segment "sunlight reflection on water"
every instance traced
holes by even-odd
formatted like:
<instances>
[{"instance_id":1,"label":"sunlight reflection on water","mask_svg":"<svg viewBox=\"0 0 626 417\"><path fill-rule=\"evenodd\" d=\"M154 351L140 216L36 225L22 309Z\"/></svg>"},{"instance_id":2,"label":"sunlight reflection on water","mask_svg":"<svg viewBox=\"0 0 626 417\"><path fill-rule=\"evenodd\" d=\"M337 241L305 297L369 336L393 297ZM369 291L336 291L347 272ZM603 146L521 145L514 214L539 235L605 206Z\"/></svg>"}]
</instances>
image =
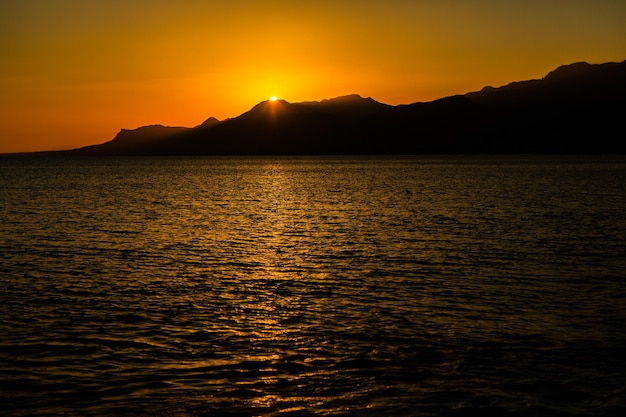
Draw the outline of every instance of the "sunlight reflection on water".
<instances>
[{"instance_id":1,"label":"sunlight reflection on water","mask_svg":"<svg viewBox=\"0 0 626 417\"><path fill-rule=\"evenodd\" d=\"M623 331L626 320L623 244L626 239L626 160L598 158L593 162L568 158L280 158L0 159L0 242L3 291L1 296L0 403L9 415L403 415L496 414L500 415L617 413L624 410L625 363Z\"/></svg>"}]
</instances>

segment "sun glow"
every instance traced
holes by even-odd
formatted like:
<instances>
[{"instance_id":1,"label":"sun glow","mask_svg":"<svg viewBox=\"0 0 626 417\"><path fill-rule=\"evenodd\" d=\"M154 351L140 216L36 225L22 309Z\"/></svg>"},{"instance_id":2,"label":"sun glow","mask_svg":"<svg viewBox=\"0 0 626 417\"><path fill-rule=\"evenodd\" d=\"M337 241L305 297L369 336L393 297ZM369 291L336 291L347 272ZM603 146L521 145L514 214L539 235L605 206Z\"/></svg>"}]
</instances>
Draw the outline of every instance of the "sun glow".
<instances>
[{"instance_id":1,"label":"sun glow","mask_svg":"<svg viewBox=\"0 0 626 417\"><path fill-rule=\"evenodd\" d=\"M276 96L272 96L268 99L271 101L276 101L278 98Z\"/></svg>"}]
</instances>

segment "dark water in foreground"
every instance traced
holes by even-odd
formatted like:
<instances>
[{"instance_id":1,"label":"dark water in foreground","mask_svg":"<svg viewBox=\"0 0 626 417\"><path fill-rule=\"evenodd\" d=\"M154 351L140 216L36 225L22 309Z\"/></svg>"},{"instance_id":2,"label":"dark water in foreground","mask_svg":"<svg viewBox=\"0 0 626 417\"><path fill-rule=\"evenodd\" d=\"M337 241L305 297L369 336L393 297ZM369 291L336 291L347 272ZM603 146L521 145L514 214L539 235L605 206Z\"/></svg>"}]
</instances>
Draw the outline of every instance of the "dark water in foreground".
<instances>
[{"instance_id":1,"label":"dark water in foreground","mask_svg":"<svg viewBox=\"0 0 626 417\"><path fill-rule=\"evenodd\" d=\"M0 159L0 411L5 416L65 415L88 416L298 416L321 415L378 416L626 416L626 158L444 158L405 159L350 158Z\"/></svg>"}]
</instances>

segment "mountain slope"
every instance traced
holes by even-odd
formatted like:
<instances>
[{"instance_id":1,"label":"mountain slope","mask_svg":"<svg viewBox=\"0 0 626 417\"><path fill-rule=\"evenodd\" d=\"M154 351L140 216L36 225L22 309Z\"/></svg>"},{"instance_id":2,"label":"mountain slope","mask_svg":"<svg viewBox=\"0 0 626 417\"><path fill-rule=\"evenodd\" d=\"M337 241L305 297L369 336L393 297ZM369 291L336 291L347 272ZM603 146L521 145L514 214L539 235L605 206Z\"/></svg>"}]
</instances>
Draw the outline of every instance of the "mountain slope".
<instances>
[{"instance_id":1,"label":"mountain slope","mask_svg":"<svg viewBox=\"0 0 626 417\"><path fill-rule=\"evenodd\" d=\"M222 121L211 118L195 128L171 128L160 126L149 126L130 131L123 130L110 142L70 151L74 154L122 155L252 155L311 154L428 154L525 153L626 153L626 143L614 133L623 129L623 115L626 109L626 61L619 63L598 64L576 63L559 67L541 79L516 82L498 88L486 87L479 91L440 99L431 102L392 106L355 95L314 102L289 103L283 100L261 102L240 116Z\"/></svg>"},{"instance_id":2,"label":"mountain slope","mask_svg":"<svg viewBox=\"0 0 626 417\"><path fill-rule=\"evenodd\" d=\"M123 129L116 135L114 139L103 144L90 146L78 149L74 152L84 154L106 154L110 155L119 154L142 154L147 149L159 147L162 142L169 143L172 138L183 132L190 130L190 128L182 127L170 127L159 125L150 125L131 130Z\"/></svg>"},{"instance_id":3,"label":"mountain slope","mask_svg":"<svg viewBox=\"0 0 626 417\"><path fill-rule=\"evenodd\" d=\"M467 98L480 105L489 113L489 128L485 133L491 137L492 143L497 136L509 138L507 142L494 144L494 146L518 152L579 153L626 152L626 146L616 133L623 129L623 115L626 108L626 61L619 63L609 63L597 65L578 63L560 67L546 75L543 79L510 84L497 89L484 89L479 92L466 94Z\"/></svg>"}]
</instances>

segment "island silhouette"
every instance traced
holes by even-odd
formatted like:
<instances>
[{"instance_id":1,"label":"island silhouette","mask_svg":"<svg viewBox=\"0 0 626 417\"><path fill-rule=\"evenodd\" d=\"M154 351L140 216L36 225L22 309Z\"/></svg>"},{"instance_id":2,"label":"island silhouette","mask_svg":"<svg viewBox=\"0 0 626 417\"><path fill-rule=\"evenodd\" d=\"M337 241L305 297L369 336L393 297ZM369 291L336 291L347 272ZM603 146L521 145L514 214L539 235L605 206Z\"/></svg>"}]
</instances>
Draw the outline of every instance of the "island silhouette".
<instances>
[{"instance_id":1,"label":"island silhouette","mask_svg":"<svg viewBox=\"0 0 626 417\"><path fill-rule=\"evenodd\" d=\"M626 146L622 134L626 112L626 61L595 64L580 62L561 66L540 79L514 82L498 88L486 87L479 91L447 97L432 101L393 106L354 94L320 101L291 103L284 100L265 100L241 115L220 121L212 117L193 128L152 125L130 130L122 129L111 141L71 150L39 153L61 155L375 155L462 154L554 154L626 153Z\"/></svg>"}]
</instances>

